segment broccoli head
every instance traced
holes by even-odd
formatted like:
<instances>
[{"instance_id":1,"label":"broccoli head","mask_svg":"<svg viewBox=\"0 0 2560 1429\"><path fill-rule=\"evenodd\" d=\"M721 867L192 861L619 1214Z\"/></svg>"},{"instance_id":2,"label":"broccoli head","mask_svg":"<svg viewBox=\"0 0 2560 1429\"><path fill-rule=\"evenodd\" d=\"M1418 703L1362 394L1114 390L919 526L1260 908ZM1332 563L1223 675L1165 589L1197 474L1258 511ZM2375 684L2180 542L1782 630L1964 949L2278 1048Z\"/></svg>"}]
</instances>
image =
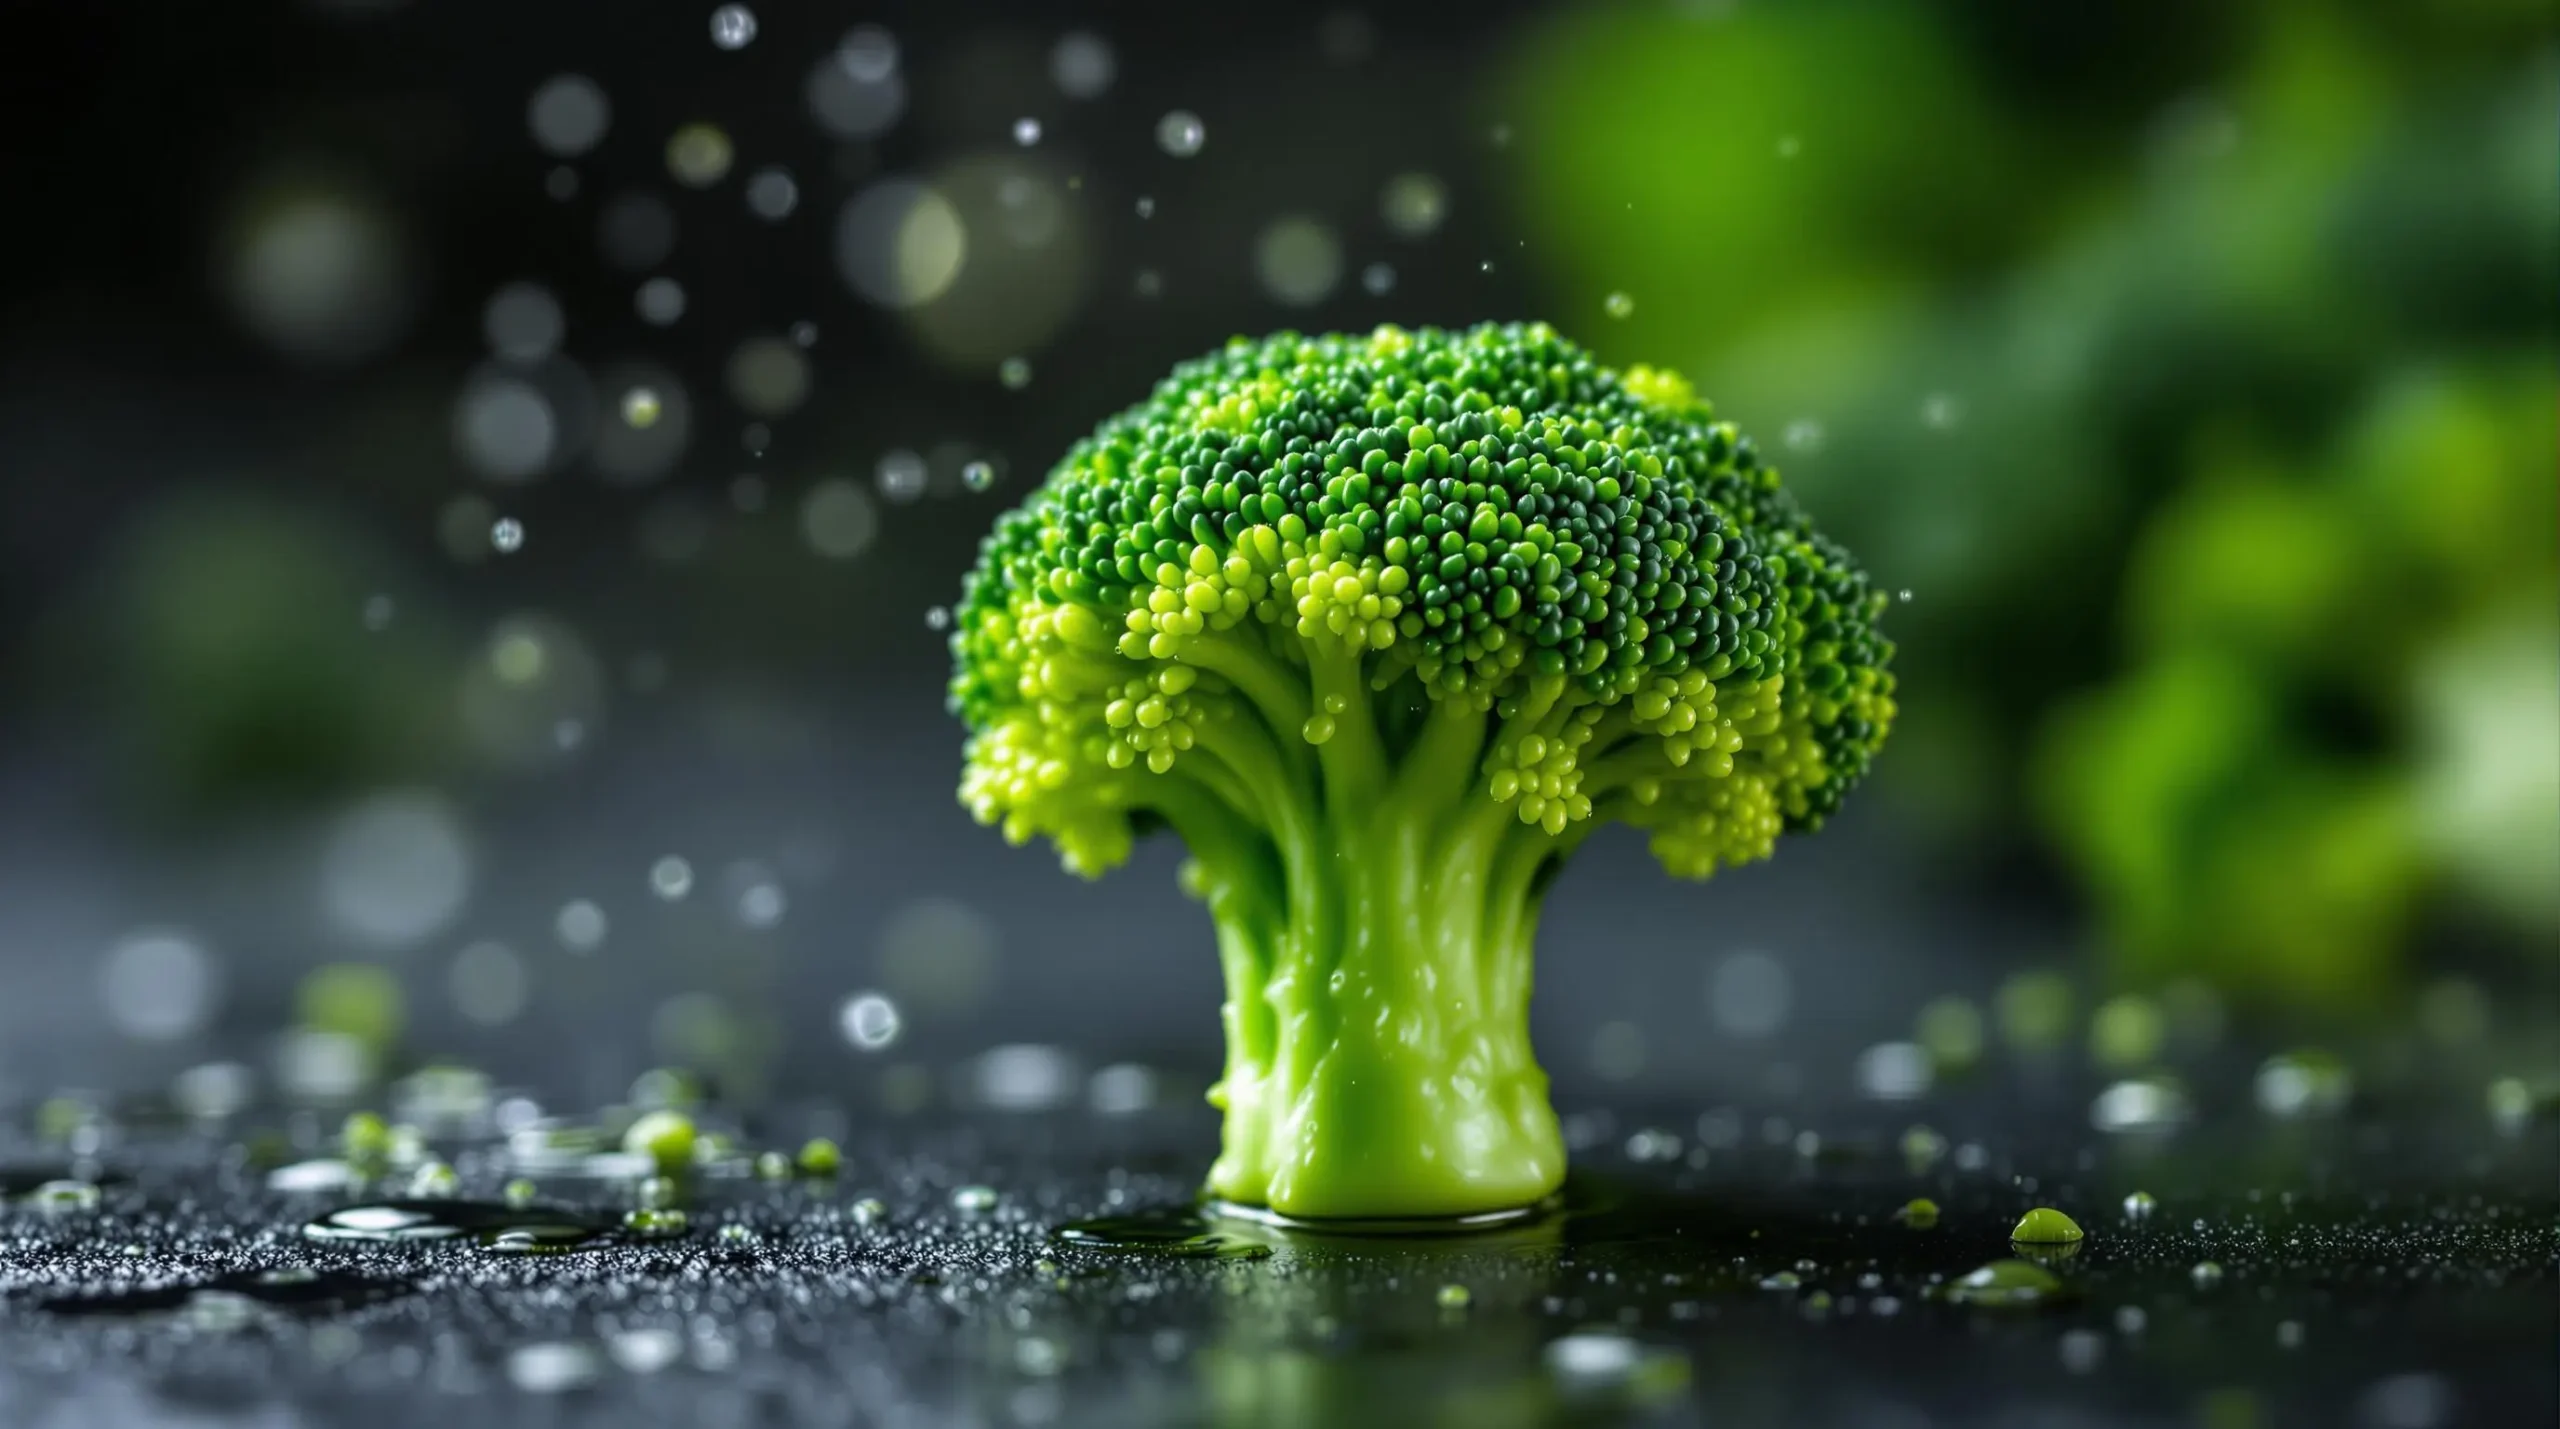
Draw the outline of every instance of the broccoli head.
<instances>
[{"instance_id":1,"label":"broccoli head","mask_svg":"<svg viewBox=\"0 0 2560 1429\"><path fill-rule=\"evenodd\" d=\"M1606 820L1640 826L1670 873L1693 878L1768 855L1781 832L1816 829L1864 773L1894 714L1880 593L1798 510L1751 445L1670 372L1606 368L1544 324L1239 340L1177 369L1145 400L1075 445L1036 493L994 525L954 617L952 707L969 728L961 800L1015 842L1046 834L1071 870L1093 877L1124 861L1139 833L1167 826L1188 844L1185 884L1211 912L1225 977L1224 1148L1208 1179L1215 1195L1304 1217L1468 1214L1534 1203L1561 1184L1564 1149L1526 1033L1532 939L1542 893L1563 859Z\"/></svg>"}]
</instances>

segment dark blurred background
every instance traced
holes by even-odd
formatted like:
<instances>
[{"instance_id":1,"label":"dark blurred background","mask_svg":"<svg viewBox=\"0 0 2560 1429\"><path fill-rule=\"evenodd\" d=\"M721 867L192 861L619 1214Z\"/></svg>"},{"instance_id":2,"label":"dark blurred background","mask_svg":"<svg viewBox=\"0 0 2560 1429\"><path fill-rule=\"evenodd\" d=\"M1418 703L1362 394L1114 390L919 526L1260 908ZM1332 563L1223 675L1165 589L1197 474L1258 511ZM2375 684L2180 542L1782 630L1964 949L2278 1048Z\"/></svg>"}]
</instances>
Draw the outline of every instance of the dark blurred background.
<instances>
[{"instance_id":1,"label":"dark blurred background","mask_svg":"<svg viewBox=\"0 0 2560 1429\"><path fill-rule=\"evenodd\" d=\"M1891 590L1905 715L1871 785L1829 833L1703 887L1664 879L1632 835L1597 839L1553 895L1543 933L1537 1036L1567 1094L1898 1095L2006 1047L2132 1076L2228 1047L2333 1047L2374 1076L2420 1065L2507 1087L2560 1073L2560 576L2552 330L2560 235L2560 61L2542 0L2057 6L2032 0L1705 0L1452 6L505 5L474 0L272 0L251 5L12 5L0 49L9 262L0 281L0 1097L267 1084L324 1103L439 1058L562 1098L617 1099L644 1068L686 1066L744 1097L1189 1097L1217 1062L1215 959L1163 846L1093 886L965 819L937 625L982 530L1075 436L1182 359L1237 333L1544 318L1612 360L1677 366L1776 454L1792 486Z\"/></svg>"}]
</instances>

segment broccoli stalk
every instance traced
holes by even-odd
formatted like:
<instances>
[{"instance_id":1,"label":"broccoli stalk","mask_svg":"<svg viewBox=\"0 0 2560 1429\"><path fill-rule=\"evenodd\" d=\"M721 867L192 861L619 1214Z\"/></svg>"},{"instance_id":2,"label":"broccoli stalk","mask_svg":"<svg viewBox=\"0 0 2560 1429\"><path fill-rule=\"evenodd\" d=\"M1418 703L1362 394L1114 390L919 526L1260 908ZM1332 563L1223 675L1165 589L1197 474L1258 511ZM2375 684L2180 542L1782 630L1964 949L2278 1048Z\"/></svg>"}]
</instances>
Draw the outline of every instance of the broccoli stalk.
<instances>
[{"instance_id":1,"label":"broccoli stalk","mask_svg":"<svg viewBox=\"0 0 2560 1429\"><path fill-rule=\"evenodd\" d=\"M1383 328L1368 337L1279 335L1179 367L1151 399L1079 442L1030 502L999 520L966 587L954 633L953 706L970 727L962 801L1017 842L1045 833L1071 870L1093 877L1123 861L1139 832L1166 825L1190 848L1184 881L1212 915L1225 979L1224 1145L1208 1183L1217 1196L1305 1217L1459 1215L1531 1204L1561 1184L1565 1153L1526 1031L1533 939L1541 896L1566 857L1604 821L1642 826L1669 871L1692 878L1767 855L1781 831L1816 829L1863 772L1892 718L1890 647L1874 629L1883 604L1843 552L1814 532L1744 440L1668 373L1606 370L1544 326L1485 326L1461 333Z\"/></svg>"}]
</instances>

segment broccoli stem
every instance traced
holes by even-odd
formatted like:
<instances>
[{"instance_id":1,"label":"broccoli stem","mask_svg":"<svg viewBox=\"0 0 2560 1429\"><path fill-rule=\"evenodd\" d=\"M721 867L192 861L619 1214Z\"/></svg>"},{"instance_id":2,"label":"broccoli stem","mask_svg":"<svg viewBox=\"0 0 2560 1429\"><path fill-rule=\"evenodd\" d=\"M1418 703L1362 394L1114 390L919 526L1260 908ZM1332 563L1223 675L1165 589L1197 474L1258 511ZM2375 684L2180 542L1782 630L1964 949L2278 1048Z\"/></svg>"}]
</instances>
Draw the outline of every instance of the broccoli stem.
<instances>
[{"instance_id":1,"label":"broccoli stem","mask_svg":"<svg viewBox=\"0 0 2560 1429\"><path fill-rule=\"evenodd\" d=\"M1208 1180L1215 1195L1302 1216L1459 1215L1531 1204L1556 1188L1565 1166L1561 1137L1529 1042L1527 1012L1540 866L1558 842L1483 797L1472 764L1485 739L1486 714L1463 705L1436 710L1391 783L1365 693L1319 672L1319 699L1334 695L1334 739L1360 740L1327 761L1322 783L1267 823L1261 840L1190 810L1167 814L1184 832L1216 931L1225 983L1226 1070L1211 1099L1225 1111L1223 1150Z\"/></svg>"}]
</instances>

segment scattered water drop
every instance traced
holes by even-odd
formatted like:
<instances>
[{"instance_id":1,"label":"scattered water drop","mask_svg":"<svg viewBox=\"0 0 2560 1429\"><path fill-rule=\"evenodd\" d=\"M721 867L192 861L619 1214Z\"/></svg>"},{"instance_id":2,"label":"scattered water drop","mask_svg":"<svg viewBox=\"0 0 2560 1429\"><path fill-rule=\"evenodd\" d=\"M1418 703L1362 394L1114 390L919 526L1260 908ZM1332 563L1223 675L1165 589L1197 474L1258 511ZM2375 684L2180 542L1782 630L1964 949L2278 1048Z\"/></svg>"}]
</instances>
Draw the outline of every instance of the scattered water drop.
<instances>
[{"instance_id":1,"label":"scattered water drop","mask_svg":"<svg viewBox=\"0 0 2560 1429\"><path fill-rule=\"evenodd\" d=\"M1362 270L1361 282L1364 290L1374 296L1385 296L1394 289L1397 279L1396 271L1391 264L1381 261L1371 263Z\"/></svg>"},{"instance_id":2,"label":"scattered water drop","mask_svg":"<svg viewBox=\"0 0 2560 1429\"><path fill-rule=\"evenodd\" d=\"M684 898L693 886L693 872L689 863L680 856L667 855L654 862L649 872L650 886L659 898L672 901Z\"/></svg>"},{"instance_id":3,"label":"scattered water drop","mask_svg":"<svg viewBox=\"0 0 2560 1429\"><path fill-rule=\"evenodd\" d=\"M983 1214L994 1210L1000 1201L999 1193L992 1188L984 1185L973 1184L959 1187L952 1192L951 1203L954 1209L966 1214Z\"/></svg>"},{"instance_id":4,"label":"scattered water drop","mask_svg":"<svg viewBox=\"0 0 2560 1429\"><path fill-rule=\"evenodd\" d=\"M1801 452L1810 453L1819 451L1825 443L1827 434L1822 424L1811 419L1800 419L1788 424L1783 433L1783 440L1790 449Z\"/></svg>"},{"instance_id":5,"label":"scattered water drop","mask_svg":"<svg viewBox=\"0 0 2560 1429\"><path fill-rule=\"evenodd\" d=\"M528 125L538 146L546 153L563 158L574 157L590 149L601 140L610 124L611 106L603 90L593 81L581 75L563 74L547 81L533 93L528 108Z\"/></svg>"},{"instance_id":6,"label":"scattered water drop","mask_svg":"<svg viewBox=\"0 0 2560 1429\"><path fill-rule=\"evenodd\" d=\"M734 160L734 146L727 133L716 125L696 122L680 127L669 139L665 157L670 174L680 183L691 188L701 189L713 186L726 176Z\"/></svg>"},{"instance_id":7,"label":"scattered water drop","mask_svg":"<svg viewBox=\"0 0 2560 1429\"><path fill-rule=\"evenodd\" d=\"M642 1239L659 1240L680 1238L689 1232L689 1217L685 1211L671 1207L645 1207L630 1211L623 1217L623 1227L629 1233Z\"/></svg>"},{"instance_id":8,"label":"scattered water drop","mask_svg":"<svg viewBox=\"0 0 2560 1429\"><path fill-rule=\"evenodd\" d=\"M1381 192L1380 204L1382 216L1389 230L1401 238L1418 239L1436 230L1444 220L1447 208L1447 187L1434 175L1422 172L1408 172L1391 178Z\"/></svg>"},{"instance_id":9,"label":"scattered water drop","mask_svg":"<svg viewBox=\"0 0 2560 1429\"><path fill-rule=\"evenodd\" d=\"M603 943L608 931L608 921L602 909L592 901L581 899L562 905L555 917L555 933L561 943L572 952L591 952Z\"/></svg>"},{"instance_id":10,"label":"scattered water drop","mask_svg":"<svg viewBox=\"0 0 2560 1429\"><path fill-rule=\"evenodd\" d=\"M2036 1308L2060 1299L2064 1286L2051 1272L2027 1260L2005 1259L1989 1263L1956 1280L1947 1291L1947 1299L1956 1303L1996 1309Z\"/></svg>"},{"instance_id":11,"label":"scattered water drop","mask_svg":"<svg viewBox=\"0 0 2560 1429\"><path fill-rule=\"evenodd\" d=\"M1116 76L1116 56L1107 41L1088 31L1071 31L1061 37L1052 50L1049 61L1049 70L1053 83L1068 97L1080 100L1097 98L1109 89Z\"/></svg>"},{"instance_id":12,"label":"scattered water drop","mask_svg":"<svg viewBox=\"0 0 2560 1429\"><path fill-rule=\"evenodd\" d=\"M634 429L645 429L654 425L662 414L661 398L654 389L646 387L633 387L625 393L620 405L621 420Z\"/></svg>"},{"instance_id":13,"label":"scattered water drop","mask_svg":"<svg viewBox=\"0 0 2560 1429\"><path fill-rule=\"evenodd\" d=\"M844 1036L856 1047L865 1051L880 1051L895 1041L901 1029L901 1018L897 1008L887 997L875 992L863 992L848 998L840 1010L839 1023Z\"/></svg>"},{"instance_id":14,"label":"scattered water drop","mask_svg":"<svg viewBox=\"0 0 2560 1429\"><path fill-rule=\"evenodd\" d=\"M506 1254L560 1253L606 1243L604 1228L566 1211L484 1202L438 1199L413 1199L345 1207L312 1220L303 1228L306 1238L322 1241L414 1244L465 1241L491 1252Z\"/></svg>"},{"instance_id":15,"label":"scattered water drop","mask_svg":"<svg viewBox=\"0 0 2560 1429\"><path fill-rule=\"evenodd\" d=\"M2123 1213L2126 1219L2137 1222L2147 1221L2156 1213L2157 1200L2150 1192L2138 1190L2126 1195L2123 1204Z\"/></svg>"},{"instance_id":16,"label":"scattered water drop","mask_svg":"<svg viewBox=\"0 0 2560 1429\"><path fill-rule=\"evenodd\" d=\"M517 1388L531 1394L558 1394L582 1387L594 1381L600 1373L600 1364L594 1351L585 1345L565 1342L546 1342L519 1346L510 1351L507 1361L508 1380Z\"/></svg>"},{"instance_id":17,"label":"scattered water drop","mask_svg":"<svg viewBox=\"0 0 2560 1429\"><path fill-rule=\"evenodd\" d=\"M745 4L723 4L713 12L710 19L710 33L713 42L718 49L733 51L744 48L755 39L759 29L757 17Z\"/></svg>"},{"instance_id":18,"label":"scattered water drop","mask_svg":"<svg viewBox=\"0 0 2560 1429\"><path fill-rule=\"evenodd\" d=\"M100 1188L90 1181L78 1179L55 1179L39 1185L28 1197L28 1205L46 1215L65 1215L89 1212L97 1209L101 1198Z\"/></svg>"},{"instance_id":19,"label":"scattered water drop","mask_svg":"<svg viewBox=\"0 0 2560 1429\"><path fill-rule=\"evenodd\" d=\"M661 276L645 281L635 293L635 310L644 321L656 326L668 326L678 321L686 310L687 296L681 284L672 278Z\"/></svg>"},{"instance_id":20,"label":"scattered water drop","mask_svg":"<svg viewBox=\"0 0 2560 1429\"><path fill-rule=\"evenodd\" d=\"M1631 317L1635 309L1633 297L1624 291L1614 291L1605 296L1603 304L1604 311L1610 318L1621 320Z\"/></svg>"},{"instance_id":21,"label":"scattered water drop","mask_svg":"<svg viewBox=\"0 0 2560 1429\"><path fill-rule=\"evenodd\" d=\"M999 365L998 374L1000 383L1009 390L1019 391L1028 386L1032 377L1032 368L1027 359L1017 356L1005 358Z\"/></svg>"},{"instance_id":22,"label":"scattered water drop","mask_svg":"<svg viewBox=\"0 0 2560 1429\"><path fill-rule=\"evenodd\" d=\"M1060 1243L1093 1250L1148 1254L1189 1259L1252 1260L1271 1256L1271 1246L1221 1229L1215 1223L1188 1208L1143 1211L1129 1214L1097 1217L1061 1225L1052 1235Z\"/></svg>"},{"instance_id":23,"label":"scattered water drop","mask_svg":"<svg viewBox=\"0 0 2560 1429\"><path fill-rule=\"evenodd\" d=\"M799 195L797 183L786 169L775 165L757 170L745 184L745 198L752 213L768 221L778 221L788 216L796 207Z\"/></svg>"},{"instance_id":24,"label":"scattered water drop","mask_svg":"<svg viewBox=\"0 0 2560 1429\"><path fill-rule=\"evenodd\" d=\"M1441 1285L1435 1295L1435 1303L1445 1311L1464 1310L1471 1305L1472 1295L1468 1286L1456 1283Z\"/></svg>"},{"instance_id":25,"label":"scattered water drop","mask_svg":"<svg viewBox=\"0 0 2560 1429\"><path fill-rule=\"evenodd\" d=\"M948 608L939 604L926 608L925 623L929 631L939 632L947 630L950 624L951 618Z\"/></svg>"},{"instance_id":26,"label":"scattered water drop","mask_svg":"<svg viewBox=\"0 0 2560 1429\"><path fill-rule=\"evenodd\" d=\"M1037 118L1026 116L1016 120L1012 127L1012 136L1016 145L1027 148L1037 145L1043 135L1043 126Z\"/></svg>"},{"instance_id":27,"label":"scattered water drop","mask_svg":"<svg viewBox=\"0 0 2560 1429\"><path fill-rule=\"evenodd\" d=\"M2225 1271L2217 1261L2206 1260L2197 1263L2190 1269L2190 1281L2198 1291L2207 1291L2217 1288L2225 1278Z\"/></svg>"},{"instance_id":28,"label":"scattered water drop","mask_svg":"<svg viewBox=\"0 0 2560 1429\"><path fill-rule=\"evenodd\" d=\"M526 534L521 523L516 518L501 518L492 525L490 532L490 542L493 548L502 554L511 554L522 548Z\"/></svg>"},{"instance_id":29,"label":"scattered water drop","mask_svg":"<svg viewBox=\"0 0 2560 1429\"><path fill-rule=\"evenodd\" d=\"M2084 1239L2084 1233L2080 1226L2063 1212L2049 1207L2037 1207L2027 1211L2011 1232L2012 1242L2037 1245L2074 1243Z\"/></svg>"},{"instance_id":30,"label":"scattered water drop","mask_svg":"<svg viewBox=\"0 0 2560 1429\"><path fill-rule=\"evenodd\" d=\"M1158 122L1155 132L1157 144L1167 155L1186 159L1199 153L1205 142L1205 125L1199 116L1188 110L1176 109L1165 114Z\"/></svg>"}]
</instances>

